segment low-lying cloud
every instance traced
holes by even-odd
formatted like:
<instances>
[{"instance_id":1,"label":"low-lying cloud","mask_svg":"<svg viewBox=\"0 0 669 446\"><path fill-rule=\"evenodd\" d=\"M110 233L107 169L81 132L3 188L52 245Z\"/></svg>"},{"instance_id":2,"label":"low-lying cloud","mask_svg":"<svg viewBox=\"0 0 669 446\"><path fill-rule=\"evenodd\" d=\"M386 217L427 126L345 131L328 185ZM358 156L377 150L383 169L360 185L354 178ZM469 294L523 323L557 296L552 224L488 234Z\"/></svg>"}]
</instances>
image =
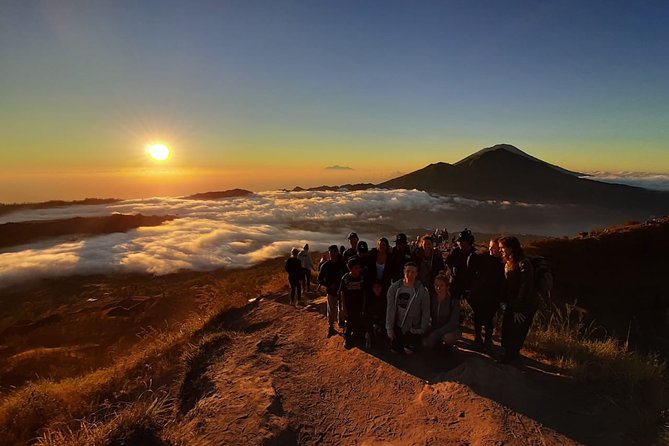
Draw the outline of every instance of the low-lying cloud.
<instances>
[{"instance_id":1,"label":"low-lying cloud","mask_svg":"<svg viewBox=\"0 0 669 446\"><path fill-rule=\"evenodd\" d=\"M156 227L142 227L128 232L96 236L64 242L53 240L14 248L0 254L0 286L41 277L75 274L118 272L142 272L165 274L183 269L209 270L221 267L245 267L266 259L288 254L290 248L309 242L314 250L324 250L331 243L345 244L345 233L358 229L363 235L365 224L391 226L392 215L399 212L422 213L443 211L462 204L455 198L436 197L417 190L367 190L350 192L267 192L241 198L218 200L194 200L172 197L127 200L111 204L22 211L2 216L0 222L60 219L78 216L102 216L114 213L154 215L172 214L179 218ZM371 241L380 234L368 233L366 239Z\"/></svg>"},{"instance_id":2,"label":"low-lying cloud","mask_svg":"<svg viewBox=\"0 0 669 446\"><path fill-rule=\"evenodd\" d=\"M669 174L663 174L640 172L622 172L594 172L585 178L612 183L624 184L656 190L669 191Z\"/></svg>"},{"instance_id":3,"label":"low-lying cloud","mask_svg":"<svg viewBox=\"0 0 669 446\"><path fill-rule=\"evenodd\" d=\"M329 166L325 167L325 170L346 171L348 171L355 170L351 167L347 166L333 165L334 166Z\"/></svg>"}]
</instances>

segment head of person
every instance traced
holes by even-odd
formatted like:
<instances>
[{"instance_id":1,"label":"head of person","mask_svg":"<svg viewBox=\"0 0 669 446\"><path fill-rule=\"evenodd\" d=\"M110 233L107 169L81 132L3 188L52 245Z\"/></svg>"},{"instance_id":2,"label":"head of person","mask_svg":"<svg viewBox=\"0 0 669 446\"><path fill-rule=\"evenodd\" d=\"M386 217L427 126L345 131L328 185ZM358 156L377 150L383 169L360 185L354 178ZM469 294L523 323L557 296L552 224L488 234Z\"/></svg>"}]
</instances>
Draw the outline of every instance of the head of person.
<instances>
[{"instance_id":1,"label":"head of person","mask_svg":"<svg viewBox=\"0 0 669 446\"><path fill-rule=\"evenodd\" d=\"M296 256L300 253L299 249L294 247L291 251L291 255L295 257Z\"/></svg>"},{"instance_id":2,"label":"head of person","mask_svg":"<svg viewBox=\"0 0 669 446\"><path fill-rule=\"evenodd\" d=\"M470 251L474 244L475 239L472 233L469 229L465 228L458 236L456 240L457 243L460 248L465 251Z\"/></svg>"},{"instance_id":3,"label":"head of person","mask_svg":"<svg viewBox=\"0 0 669 446\"><path fill-rule=\"evenodd\" d=\"M435 277L434 282L434 288L436 293L438 297L445 297L448 293L450 287L451 277L450 268L445 271L440 273Z\"/></svg>"},{"instance_id":4,"label":"head of person","mask_svg":"<svg viewBox=\"0 0 669 446\"><path fill-rule=\"evenodd\" d=\"M330 245L328 249L328 255L330 260L335 261L339 259L340 258L340 254L339 249L336 245Z\"/></svg>"},{"instance_id":5,"label":"head of person","mask_svg":"<svg viewBox=\"0 0 669 446\"><path fill-rule=\"evenodd\" d=\"M386 252L389 250L390 246L388 239L384 237L377 239L377 250L382 252Z\"/></svg>"},{"instance_id":6,"label":"head of person","mask_svg":"<svg viewBox=\"0 0 669 446\"><path fill-rule=\"evenodd\" d=\"M408 246L408 242L407 235L403 233L399 233L396 237L395 242L396 247L400 249L404 249Z\"/></svg>"},{"instance_id":7,"label":"head of person","mask_svg":"<svg viewBox=\"0 0 669 446\"><path fill-rule=\"evenodd\" d=\"M351 232L348 236L347 238L349 242L351 248L356 249L359 238L356 232Z\"/></svg>"},{"instance_id":8,"label":"head of person","mask_svg":"<svg viewBox=\"0 0 669 446\"><path fill-rule=\"evenodd\" d=\"M490 238L488 249L489 255L499 258L501 255L499 245L500 237Z\"/></svg>"},{"instance_id":9,"label":"head of person","mask_svg":"<svg viewBox=\"0 0 669 446\"><path fill-rule=\"evenodd\" d=\"M362 271L362 267L361 263L359 259L355 257L353 257L347 262L347 266L350 273L352 277L356 277L356 278L360 276Z\"/></svg>"},{"instance_id":10,"label":"head of person","mask_svg":"<svg viewBox=\"0 0 669 446\"><path fill-rule=\"evenodd\" d=\"M434 247L434 242L432 236L428 235L425 235L421 237L420 242L420 248L422 249L423 253L426 257L432 254Z\"/></svg>"},{"instance_id":11,"label":"head of person","mask_svg":"<svg viewBox=\"0 0 669 446\"><path fill-rule=\"evenodd\" d=\"M366 257L369 253L369 248L367 242L363 241L358 241L356 248L356 250L358 257Z\"/></svg>"},{"instance_id":12,"label":"head of person","mask_svg":"<svg viewBox=\"0 0 669 446\"><path fill-rule=\"evenodd\" d=\"M524 255L521 245L519 241L516 237L510 236L501 238L499 244L502 257L503 260L508 263L518 263L523 259Z\"/></svg>"},{"instance_id":13,"label":"head of person","mask_svg":"<svg viewBox=\"0 0 669 446\"><path fill-rule=\"evenodd\" d=\"M308 243L304 245L303 248L304 251L308 251L309 249L309 245Z\"/></svg>"},{"instance_id":14,"label":"head of person","mask_svg":"<svg viewBox=\"0 0 669 446\"><path fill-rule=\"evenodd\" d=\"M376 280L373 284L372 289L373 294L378 297L379 295L380 297L383 291L383 285L380 280Z\"/></svg>"},{"instance_id":15,"label":"head of person","mask_svg":"<svg viewBox=\"0 0 669 446\"><path fill-rule=\"evenodd\" d=\"M407 262L404 266L404 280L405 284L413 285L414 284L418 274L418 268L416 263L412 262Z\"/></svg>"}]
</instances>

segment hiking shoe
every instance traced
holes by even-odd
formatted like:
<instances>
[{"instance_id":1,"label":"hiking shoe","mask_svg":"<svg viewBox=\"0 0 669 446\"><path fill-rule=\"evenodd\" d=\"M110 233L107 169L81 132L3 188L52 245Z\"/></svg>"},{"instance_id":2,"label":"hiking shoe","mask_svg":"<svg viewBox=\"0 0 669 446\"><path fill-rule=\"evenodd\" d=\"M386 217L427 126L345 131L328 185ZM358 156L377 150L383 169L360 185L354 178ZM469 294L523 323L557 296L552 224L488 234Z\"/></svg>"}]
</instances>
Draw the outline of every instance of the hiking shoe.
<instances>
[{"instance_id":1,"label":"hiking shoe","mask_svg":"<svg viewBox=\"0 0 669 446\"><path fill-rule=\"evenodd\" d=\"M335 327L330 326L328 330L328 334L327 337L329 338L336 335L337 333L337 331L333 328Z\"/></svg>"}]
</instances>

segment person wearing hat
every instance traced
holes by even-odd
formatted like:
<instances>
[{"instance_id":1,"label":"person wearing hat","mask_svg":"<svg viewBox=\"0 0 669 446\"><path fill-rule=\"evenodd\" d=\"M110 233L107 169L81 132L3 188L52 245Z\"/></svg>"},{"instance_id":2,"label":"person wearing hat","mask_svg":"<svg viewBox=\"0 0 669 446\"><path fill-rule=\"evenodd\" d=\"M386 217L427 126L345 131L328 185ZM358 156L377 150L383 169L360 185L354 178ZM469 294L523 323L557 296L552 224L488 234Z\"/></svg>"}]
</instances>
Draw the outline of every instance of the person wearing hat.
<instances>
[{"instance_id":1,"label":"person wearing hat","mask_svg":"<svg viewBox=\"0 0 669 446\"><path fill-rule=\"evenodd\" d=\"M370 291L375 278L375 260L372 253L369 249L367 242L360 240L357 245L357 252L356 256L360 261L362 268L362 273L365 279L365 283L368 290L366 291Z\"/></svg>"},{"instance_id":2,"label":"person wearing hat","mask_svg":"<svg viewBox=\"0 0 669 446\"><path fill-rule=\"evenodd\" d=\"M337 321L341 327L344 323L344 312L340 311L339 288L342 278L347 272L347 268L338 249L337 245L331 245L328 249L328 255L329 259L324 263L319 272L318 279L318 283L322 285L326 288L327 298L327 317L329 326L328 331L328 338L338 333L333 326Z\"/></svg>"},{"instance_id":3,"label":"person wearing hat","mask_svg":"<svg viewBox=\"0 0 669 446\"><path fill-rule=\"evenodd\" d=\"M400 232L395 239L395 246L392 251L388 264L390 268L390 277L392 282L395 282L404 278L404 267L406 263L412 261L412 255L410 251L406 234Z\"/></svg>"},{"instance_id":4,"label":"person wearing hat","mask_svg":"<svg viewBox=\"0 0 669 446\"><path fill-rule=\"evenodd\" d=\"M476 258L477 254L474 248L474 237L471 231L466 228L458 235L456 242L457 246L447 257L445 263L450 268L452 276L451 283L451 294L454 299L458 300L463 298L467 299L471 289L471 282L473 274L476 268Z\"/></svg>"},{"instance_id":5,"label":"person wearing hat","mask_svg":"<svg viewBox=\"0 0 669 446\"><path fill-rule=\"evenodd\" d=\"M356 232L352 232L348 235L347 239L349 243L349 248L344 251L343 256L343 260L346 264L350 258L357 255L357 246L359 238Z\"/></svg>"}]
</instances>

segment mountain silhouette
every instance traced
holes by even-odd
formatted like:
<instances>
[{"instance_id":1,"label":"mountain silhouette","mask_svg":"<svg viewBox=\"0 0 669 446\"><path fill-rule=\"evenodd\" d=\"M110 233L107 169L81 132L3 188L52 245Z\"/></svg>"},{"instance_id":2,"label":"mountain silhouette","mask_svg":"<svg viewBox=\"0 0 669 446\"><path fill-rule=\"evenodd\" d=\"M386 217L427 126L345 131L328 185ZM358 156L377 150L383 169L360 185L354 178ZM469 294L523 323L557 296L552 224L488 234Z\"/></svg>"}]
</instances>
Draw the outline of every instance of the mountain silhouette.
<instances>
[{"instance_id":1,"label":"mountain silhouette","mask_svg":"<svg viewBox=\"0 0 669 446\"><path fill-rule=\"evenodd\" d=\"M417 189L445 195L457 195L482 200L504 200L533 203L582 205L604 207L623 207L646 210L651 213L669 213L669 193L625 185L606 183L583 178L581 174L550 164L531 156L511 145L499 144L482 150L454 164L440 162L379 184L378 187L392 189Z\"/></svg>"}]
</instances>

